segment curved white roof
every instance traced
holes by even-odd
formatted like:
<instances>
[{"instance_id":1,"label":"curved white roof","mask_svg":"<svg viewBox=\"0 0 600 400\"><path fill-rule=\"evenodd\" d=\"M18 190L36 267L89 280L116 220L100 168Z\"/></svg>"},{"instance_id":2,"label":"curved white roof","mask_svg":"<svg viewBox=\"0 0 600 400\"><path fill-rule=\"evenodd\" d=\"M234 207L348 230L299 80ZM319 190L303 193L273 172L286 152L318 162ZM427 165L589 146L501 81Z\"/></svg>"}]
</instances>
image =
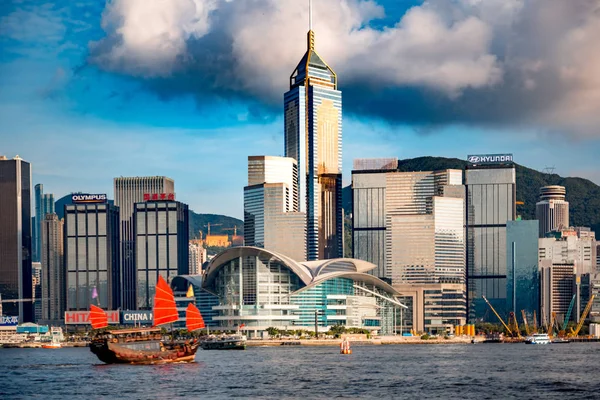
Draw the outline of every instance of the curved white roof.
<instances>
[{"instance_id":1,"label":"curved white roof","mask_svg":"<svg viewBox=\"0 0 600 400\"><path fill-rule=\"evenodd\" d=\"M306 288L314 286L326 280L339 277L343 277L370 284L382 289L391 294L396 295L400 295L393 287L375 276L365 273L377 267L376 265L362 260L347 258L343 258L324 260L298 262L284 255L260 248L247 246L241 246L228 249L214 257L209 264L204 277L203 284L208 286L213 281L217 271L230 261L238 257L253 256L261 256L267 258L277 259L296 274L306 286Z\"/></svg>"}]
</instances>

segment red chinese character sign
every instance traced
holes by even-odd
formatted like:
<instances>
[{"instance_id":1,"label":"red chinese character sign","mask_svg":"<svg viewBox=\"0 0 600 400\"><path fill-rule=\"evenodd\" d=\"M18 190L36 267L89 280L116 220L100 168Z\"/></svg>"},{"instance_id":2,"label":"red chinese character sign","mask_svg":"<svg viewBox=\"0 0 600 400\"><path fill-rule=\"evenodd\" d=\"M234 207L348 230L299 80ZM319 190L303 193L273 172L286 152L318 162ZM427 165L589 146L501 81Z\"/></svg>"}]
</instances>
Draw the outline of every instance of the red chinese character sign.
<instances>
[{"instance_id":1,"label":"red chinese character sign","mask_svg":"<svg viewBox=\"0 0 600 400\"><path fill-rule=\"evenodd\" d=\"M173 193L146 193L144 194L143 195L143 200L146 201L160 201L158 200L167 201L174 201L175 199L175 194Z\"/></svg>"}]
</instances>

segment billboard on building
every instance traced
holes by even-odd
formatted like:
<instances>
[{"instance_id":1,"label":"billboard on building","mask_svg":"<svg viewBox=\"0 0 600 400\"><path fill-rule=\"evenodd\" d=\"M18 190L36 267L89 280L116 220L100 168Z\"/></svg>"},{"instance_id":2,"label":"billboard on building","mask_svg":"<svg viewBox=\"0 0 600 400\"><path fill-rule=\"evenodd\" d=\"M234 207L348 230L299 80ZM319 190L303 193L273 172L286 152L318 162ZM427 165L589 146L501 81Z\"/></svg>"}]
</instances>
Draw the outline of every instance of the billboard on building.
<instances>
[{"instance_id":1,"label":"billboard on building","mask_svg":"<svg viewBox=\"0 0 600 400\"><path fill-rule=\"evenodd\" d=\"M13 326L17 326L18 324L18 316L0 316L0 326L7 327Z\"/></svg>"},{"instance_id":2,"label":"billboard on building","mask_svg":"<svg viewBox=\"0 0 600 400\"><path fill-rule=\"evenodd\" d=\"M468 155L467 160L470 163L476 165L504 164L513 164L513 154L484 154L482 155Z\"/></svg>"},{"instance_id":3,"label":"billboard on building","mask_svg":"<svg viewBox=\"0 0 600 400\"><path fill-rule=\"evenodd\" d=\"M70 325L90 325L91 323L89 319L90 313L89 311L65 311L65 324ZM120 322L119 311L115 310L106 311L108 322L109 324L118 325Z\"/></svg>"},{"instance_id":4,"label":"billboard on building","mask_svg":"<svg viewBox=\"0 0 600 400\"><path fill-rule=\"evenodd\" d=\"M151 325L153 322L153 315L151 311L122 311L121 316L121 323L124 325L133 325L137 324L144 325Z\"/></svg>"},{"instance_id":5,"label":"billboard on building","mask_svg":"<svg viewBox=\"0 0 600 400\"><path fill-rule=\"evenodd\" d=\"M79 193L77 194L72 194L72 200L73 204L78 204L99 203L107 203L107 194L83 194Z\"/></svg>"}]
</instances>

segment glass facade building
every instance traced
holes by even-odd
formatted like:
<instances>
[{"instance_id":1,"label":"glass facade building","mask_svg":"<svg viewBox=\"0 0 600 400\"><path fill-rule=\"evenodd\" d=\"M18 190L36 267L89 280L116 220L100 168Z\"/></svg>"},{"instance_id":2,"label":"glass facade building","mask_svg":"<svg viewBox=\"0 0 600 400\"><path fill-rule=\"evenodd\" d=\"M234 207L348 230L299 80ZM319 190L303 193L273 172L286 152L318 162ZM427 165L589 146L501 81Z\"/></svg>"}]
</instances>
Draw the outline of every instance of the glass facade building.
<instances>
[{"instance_id":1,"label":"glass facade building","mask_svg":"<svg viewBox=\"0 0 600 400\"><path fill-rule=\"evenodd\" d=\"M144 194L174 194L174 181L168 177L160 176L154 176L152 177L122 177L114 178L115 205L119 207L120 212L121 260L122 273L121 280L123 289L121 302L124 309L134 310L137 304L136 293L136 276L134 232L133 227L134 223L133 218L135 203L144 202Z\"/></svg>"},{"instance_id":2,"label":"glass facade building","mask_svg":"<svg viewBox=\"0 0 600 400\"><path fill-rule=\"evenodd\" d=\"M516 175L513 163L505 165L468 165L465 173L466 195L466 227L467 287L468 317L470 322L481 320L486 316L488 321L493 321L495 317L488 311L488 307L482 298L483 294L501 315L506 314L507 296L507 259L506 226L508 221L515 221L516 211L515 201L516 189Z\"/></svg>"},{"instance_id":3,"label":"glass facade building","mask_svg":"<svg viewBox=\"0 0 600 400\"><path fill-rule=\"evenodd\" d=\"M531 321L533 317L533 311L536 311L536 315L540 315L539 301L540 297L540 289L538 259L538 240L539 224L537 220L518 220L507 222L506 234L507 252L507 302L506 309L517 314L524 310Z\"/></svg>"},{"instance_id":4,"label":"glass facade building","mask_svg":"<svg viewBox=\"0 0 600 400\"><path fill-rule=\"evenodd\" d=\"M66 286L67 290L67 310L71 311L78 310L87 311L90 304L95 304L104 309L114 310L120 307L119 225L119 208L112 205L99 203L65 205L64 237L65 267L67 274ZM94 289L97 291L98 297L93 299Z\"/></svg>"},{"instance_id":5,"label":"glass facade building","mask_svg":"<svg viewBox=\"0 0 600 400\"><path fill-rule=\"evenodd\" d=\"M175 201L150 201L135 204L134 221L136 280L136 309L151 309L159 274L168 282L177 275L187 275L189 271L189 232L188 205Z\"/></svg>"},{"instance_id":6,"label":"glass facade building","mask_svg":"<svg viewBox=\"0 0 600 400\"><path fill-rule=\"evenodd\" d=\"M41 261L42 237L42 225L47 214L55 214L55 209L54 194L43 194L43 184L37 184L34 191L35 195L35 224L33 224L33 261L37 262Z\"/></svg>"},{"instance_id":7,"label":"glass facade building","mask_svg":"<svg viewBox=\"0 0 600 400\"><path fill-rule=\"evenodd\" d=\"M1 155L0 160L0 293L3 301L14 299L33 299L32 274L32 229L31 206L31 165L17 156L12 161ZM34 307L33 302L24 302L12 303L6 301L2 306L2 315L19 317L19 323L34 321Z\"/></svg>"},{"instance_id":8,"label":"glass facade building","mask_svg":"<svg viewBox=\"0 0 600 400\"><path fill-rule=\"evenodd\" d=\"M307 258L311 260L341 257L343 252L342 171L342 94L337 88L337 77L335 73L314 50L314 32L310 30L307 38L308 50L290 77L290 90L284 94L285 156L296 160L298 168L298 176L294 185L294 193L298 193L300 211L306 213L307 235Z\"/></svg>"},{"instance_id":9,"label":"glass facade building","mask_svg":"<svg viewBox=\"0 0 600 400\"><path fill-rule=\"evenodd\" d=\"M340 259L321 261L298 262L284 255L253 247L239 247L227 250L214 258L207 269L201 288L218 297L218 305L211 308L217 313L211 318L219 329L235 329L243 324L245 329L251 336L270 328L315 330L315 315L319 331L325 331L334 325L372 329L384 333L392 333L394 326L394 310L401 306L396 297L397 293L391 286L365 272L376 266L360 260Z\"/></svg>"},{"instance_id":10,"label":"glass facade building","mask_svg":"<svg viewBox=\"0 0 600 400\"><path fill-rule=\"evenodd\" d=\"M246 246L253 246L260 247L283 254L298 260L306 260L306 214L298 212L298 205L294 195L295 188L294 183L297 177L297 164L293 158L265 156L250 156L248 160L248 185L244 189L244 242Z\"/></svg>"},{"instance_id":11,"label":"glass facade building","mask_svg":"<svg viewBox=\"0 0 600 400\"><path fill-rule=\"evenodd\" d=\"M59 220L57 214L46 214L42 226L42 246L41 250L42 268L41 274L42 290L41 294L42 314L42 318L47 321L59 321L63 319L66 308L66 271L64 265L64 233L63 220Z\"/></svg>"}]
</instances>

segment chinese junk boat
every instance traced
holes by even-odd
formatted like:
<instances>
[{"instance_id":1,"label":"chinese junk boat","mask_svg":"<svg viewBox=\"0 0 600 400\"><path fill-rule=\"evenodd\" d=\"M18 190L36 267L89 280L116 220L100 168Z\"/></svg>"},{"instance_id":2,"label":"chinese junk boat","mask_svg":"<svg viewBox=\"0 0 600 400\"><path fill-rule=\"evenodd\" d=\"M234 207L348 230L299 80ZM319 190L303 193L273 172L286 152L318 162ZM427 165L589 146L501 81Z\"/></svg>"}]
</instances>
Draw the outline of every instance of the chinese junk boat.
<instances>
[{"instance_id":1,"label":"chinese junk boat","mask_svg":"<svg viewBox=\"0 0 600 400\"><path fill-rule=\"evenodd\" d=\"M181 342L176 342L172 340L164 340L158 326L174 322L179 319L172 290L163 278L159 276L154 301L154 326L150 328L142 328L110 330L99 333L91 342L90 349L103 363L156 364L182 362L193 362L200 343L196 340ZM196 306L190 303L186 311L186 324L188 331L204 328L204 322L200 313ZM107 327L108 323L106 314L101 308L90 305L90 320L94 329L99 329Z\"/></svg>"}]
</instances>

